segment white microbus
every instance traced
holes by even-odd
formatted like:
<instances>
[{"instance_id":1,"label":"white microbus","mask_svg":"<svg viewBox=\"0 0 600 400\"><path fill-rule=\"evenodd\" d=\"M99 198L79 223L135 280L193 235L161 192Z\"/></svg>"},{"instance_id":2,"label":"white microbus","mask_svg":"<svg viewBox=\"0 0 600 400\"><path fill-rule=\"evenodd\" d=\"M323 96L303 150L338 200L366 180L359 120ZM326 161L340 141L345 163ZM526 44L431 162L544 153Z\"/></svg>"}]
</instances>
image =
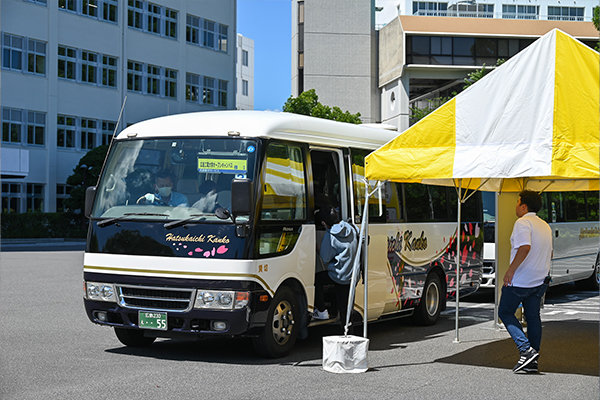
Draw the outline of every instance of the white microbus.
<instances>
[{"instance_id":1,"label":"white microbus","mask_svg":"<svg viewBox=\"0 0 600 400\"><path fill-rule=\"evenodd\" d=\"M582 191L580 192L552 192L542 193L542 208L537 214L549 224L553 233L553 255L550 273L552 278L550 286L573 282L581 283L593 290L598 290L600 283L600 254L599 195L598 191ZM486 191L483 195L484 221L484 233L485 239L483 255L484 259L483 275L481 285L481 290L494 289L495 285L495 194Z\"/></svg>"},{"instance_id":2,"label":"white microbus","mask_svg":"<svg viewBox=\"0 0 600 400\"><path fill-rule=\"evenodd\" d=\"M92 323L113 327L119 340L127 346L148 346L157 338L187 334L201 336L251 336L258 352L268 356L281 356L292 348L297 338L307 336L307 326L323 322L311 321L315 293L316 246L324 232L315 223L315 211L326 205L335 207L343 220L360 221L365 197L364 156L393 138L396 132L285 113L242 111L222 111L175 115L144 121L124 129L113 141L97 186L86 192L86 215L91 218L84 261L85 308ZM414 314L423 324L435 323L448 298L456 292L456 196L453 188L408 184L388 184L369 203L369 321L394 316ZM476 291L481 280L483 239L481 201L477 194L463 208L461 231L461 295ZM358 320L363 313L362 282L358 285L354 311ZM336 316L335 297L325 292L331 316Z\"/></svg>"}]
</instances>

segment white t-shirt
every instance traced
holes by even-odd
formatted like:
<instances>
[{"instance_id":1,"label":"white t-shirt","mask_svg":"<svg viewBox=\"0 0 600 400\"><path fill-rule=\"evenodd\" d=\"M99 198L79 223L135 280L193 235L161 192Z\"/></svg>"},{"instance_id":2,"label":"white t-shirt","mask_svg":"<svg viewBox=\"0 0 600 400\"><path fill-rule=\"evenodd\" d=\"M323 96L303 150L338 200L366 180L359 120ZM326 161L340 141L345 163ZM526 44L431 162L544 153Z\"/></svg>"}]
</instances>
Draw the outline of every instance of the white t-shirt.
<instances>
[{"instance_id":1,"label":"white t-shirt","mask_svg":"<svg viewBox=\"0 0 600 400\"><path fill-rule=\"evenodd\" d=\"M512 262L519 248L524 245L530 245L531 247L528 254L516 271L513 277L512 286L528 288L535 287L541 285L549 272L551 263L552 247L552 231L548 224L537 216L534 212L529 212L520 218L515 222L511 236L511 254L510 261Z\"/></svg>"}]
</instances>

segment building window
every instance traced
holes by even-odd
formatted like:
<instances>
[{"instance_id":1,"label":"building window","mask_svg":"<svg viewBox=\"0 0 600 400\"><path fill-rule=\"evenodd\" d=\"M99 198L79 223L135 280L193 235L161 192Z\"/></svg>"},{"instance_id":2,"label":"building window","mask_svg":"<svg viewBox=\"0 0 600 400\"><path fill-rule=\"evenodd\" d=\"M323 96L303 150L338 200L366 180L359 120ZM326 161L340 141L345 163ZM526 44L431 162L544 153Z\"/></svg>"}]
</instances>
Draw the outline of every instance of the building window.
<instances>
[{"instance_id":1,"label":"building window","mask_svg":"<svg viewBox=\"0 0 600 400\"><path fill-rule=\"evenodd\" d=\"M539 19L539 6L517 5L511 5L503 4L502 9L502 18L507 19Z\"/></svg>"},{"instance_id":2,"label":"building window","mask_svg":"<svg viewBox=\"0 0 600 400\"><path fill-rule=\"evenodd\" d=\"M64 184L57 184L56 187L56 208L57 212L64 211L66 211L65 200L66 199L70 197L72 186Z\"/></svg>"},{"instance_id":3,"label":"building window","mask_svg":"<svg viewBox=\"0 0 600 400\"><path fill-rule=\"evenodd\" d=\"M200 85L200 76L196 74L190 73L186 73L186 101L192 102L196 103L199 102Z\"/></svg>"},{"instance_id":4,"label":"building window","mask_svg":"<svg viewBox=\"0 0 600 400\"><path fill-rule=\"evenodd\" d=\"M165 97L177 98L177 71L172 69L165 68L165 78L164 85L165 91L164 93Z\"/></svg>"},{"instance_id":5,"label":"building window","mask_svg":"<svg viewBox=\"0 0 600 400\"><path fill-rule=\"evenodd\" d=\"M161 32L160 28L161 12L161 7L148 2L147 7L148 12L147 17L148 24L147 22L147 30L152 33L160 34Z\"/></svg>"},{"instance_id":6,"label":"building window","mask_svg":"<svg viewBox=\"0 0 600 400\"><path fill-rule=\"evenodd\" d=\"M24 38L19 36L12 35L5 33L3 35L2 56L3 60L2 63L2 67L4 68L21 71L22 69L22 63L24 42Z\"/></svg>"},{"instance_id":7,"label":"building window","mask_svg":"<svg viewBox=\"0 0 600 400\"><path fill-rule=\"evenodd\" d=\"M81 138L81 149L85 150L86 149L91 149L96 147L96 137L97 121L93 119L88 119L82 118L80 126L81 126L80 136Z\"/></svg>"},{"instance_id":8,"label":"building window","mask_svg":"<svg viewBox=\"0 0 600 400\"><path fill-rule=\"evenodd\" d=\"M146 64L128 60L128 90L130 91L166 97L176 98L177 94L177 70L162 67L154 65Z\"/></svg>"},{"instance_id":9,"label":"building window","mask_svg":"<svg viewBox=\"0 0 600 400\"><path fill-rule=\"evenodd\" d=\"M117 22L118 0L104 0L102 6L102 19L104 20L113 22Z\"/></svg>"},{"instance_id":10,"label":"building window","mask_svg":"<svg viewBox=\"0 0 600 400\"><path fill-rule=\"evenodd\" d=\"M556 20L579 21L584 21L584 7L566 7L548 6L548 20Z\"/></svg>"},{"instance_id":11,"label":"building window","mask_svg":"<svg viewBox=\"0 0 600 400\"><path fill-rule=\"evenodd\" d=\"M164 32L166 36L173 38L177 38L177 11L171 9L165 8L165 28Z\"/></svg>"},{"instance_id":12,"label":"building window","mask_svg":"<svg viewBox=\"0 0 600 400\"><path fill-rule=\"evenodd\" d=\"M224 80L219 80L218 93L218 105L222 107L227 107L227 88L228 82Z\"/></svg>"},{"instance_id":13,"label":"building window","mask_svg":"<svg viewBox=\"0 0 600 400\"><path fill-rule=\"evenodd\" d=\"M128 26L138 29L143 29L143 19L144 11L143 2L139 0L128 0Z\"/></svg>"},{"instance_id":14,"label":"building window","mask_svg":"<svg viewBox=\"0 0 600 400\"><path fill-rule=\"evenodd\" d=\"M117 86L116 78L117 74L117 58L112 56L102 55L102 79L101 84L102 86L115 87Z\"/></svg>"},{"instance_id":15,"label":"building window","mask_svg":"<svg viewBox=\"0 0 600 400\"><path fill-rule=\"evenodd\" d=\"M156 95L160 95L160 82L161 78L160 73L160 67L152 65L147 65L146 93Z\"/></svg>"},{"instance_id":16,"label":"building window","mask_svg":"<svg viewBox=\"0 0 600 400\"><path fill-rule=\"evenodd\" d=\"M406 56L407 64L454 65L469 65L474 66L485 65L495 65L498 59L507 59L513 56L533 42L533 39L518 39L458 37L444 36L406 36Z\"/></svg>"},{"instance_id":17,"label":"building window","mask_svg":"<svg viewBox=\"0 0 600 400\"><path fill-rule=\"evenodd\" d=\"M137 29L143 30L147 32L171 38L177 38L177 11L155 4L141 0L128 0L128 26Z\"/></svg>"},{"instance_id":18,"label":"building window","mask_svg":"<svg viewBox=\"0 0 600 400\"><path fill-rule=\"evenodd\" d=\"M108 145L111 143L114 131L115 131L116 126L116 122L112 121L102 121L102 123L101 130L102 128L101 137L101 145Z\"/></svg>"},{"instance_id":19,"label":"building window","mask_svg":"<svg viewBox=\"0 0 600 400\"><path fill-rule=\"evenodd\" d=\"M41 112L29 111L27 113L27 122L26 126L27 134L27 143L34 145L44 145L45 141L46 114Z\"/></svg>"},{"instance_id":20,"label":"building window","mask_svg":"<svg viewBox=\"0 0 600 400\"><path fill-rule=\"evenodd\" d=\"M2 142L7 143L21 143L21 139L23 126L23 114L22 110L14 109L6 107L2 107Z\"/></svg>"},{"instance_id":21,"label":"building window","mask_svg":"<svg viewBox=\"0 0 600 400\"><path fill-rule=\"evenodd\" d=\"M57 146L63 148L75 148L75 141L76 119L75 117L62 115L57 115Z\"/></svg>"},{"instance_id":22,"label":"building window","mask_svg":"<svg viewBox=\"0 0 600 400\"><path fill-rule=\"evenodd\" d=\"M28 39L27 54L27 64L28 62L27 72L41 75L45 75L46 67L45 69L46 57L46 43L36 40L32 39Z\"/></svg>"},{"instance_id":23,"label":"building window","mask_svg":"<svg viewBox=\"0 0 600 400\"><path fill-rule=\"evenodd\" d=\"M186 40L188 43L199 44L200 42L200 18L188 14L186 18Z\"/></svg>"},{"instance_id":24,"label":"building window","mask_svg":"<svg viewBox=\"0 0 600 400\"><path fill-rule=\"evenodd\" d=\"M227 52L228 34L228 26L219 24L219 29L218 46L218 50L222 52Z\"/></svg>"},{"instance_id":25,"label":"building window","mask_svg":"<svg viewBox=\"0 0 600 400\"><path fill-rule=\"evenodd\" d=\"M213 78L208 77L204 77L203 82L203 94L202 103L205 104L214 104L215 79Z\"/></svg>"},{"instance_id":26,"label":"building window","mask_svg":"<svg viewBox=\"0 0 600 400\"><path fill-rule=\"evenodd\" d=\"M58 0L58 6L60 9L67 10L75 12L77 11L76 6L76 0Z\"/></svg>"},{"instance_id":27,"label":"building window","mask_svg":"<svg viewBox=\"0 0 600 400\"><path fill-rule=\"evenodd\" d=\"M242 65L244 66L248 66L248 51L244 50L242 50Z\"/></svg>"},{"instance_id":28,"label":"building window","mask_svg":"<svg viewBox=\"0 0 600 400\"><path fill-rule=\"evenodd\" d=\"M96 83L97 81L98 59L98 55L95 53L87 51L81 51L81 81L89 83Z\"/></svg>"},{"instance_id":29,"label":"building window","mask_svg":"<svg viewBox=\"0 0 600 400\"><path fill-rule=\"evenodd\" d=\"M242 95L244 96L248 96L248 81L246 80L242 80Z\"/></svg>"},{"instance_id":30,"label":"building window","mask_svg":"<svg viewBox=\"0 0 600 400\"><path fill-rule=\"evenodd\" d=\"M2 213L20 213L20 205L21 183L2 183L1 187L2 189L1 197L2 205Z\"/></svg>"},{"instance_id":31,"label":"building window","mask_svg":"<svg viewBox=\"0 0 600 400\"><path fill-rule=\"evenodd\" d=\"M76 75L77 53L76 49L58 45L58 77L61 78L73 80L76 80Z\"/></svg>"},{"instance_id":32,"label":"building window","mask_svg":"<svg viewBox=\"0 0 600 400\"><path fill-rule=\"evenodd\" d=\"M141 63L136 62L132 61L128 61L128 73L127 77L128 81L127 87L129 91L142 92L143 67Z\"/></svg>"},{"instance_id":33,"label":"building window","mask_svg":"<svg viewBox=\"0 0 600 400\"><path fill-rule=\"evenodd\" d=\"M204 20L203 27L203 41L202 43L204 47L214 48L215 26L215 22L208 20Z\"/></svg>"},{"instance_id":34,"label":"building window","mask_svg":"<svg viewBox=\"0 0 600 400\"><path fill-rule=\"evenodd\" d=\"M222 52L227 52L228 46L228 26L217 23L213 21L187 14L186 19L186 42Z\"/></svg>"},{"instance_id":35,"label":"building window","mask_svg":"<svg viewBox=\"0 0 600 400\"><path fill-rule=\"evenodd\" d=\"M413 15L432 16L447 16L448 2L437 2L417 1L413 1Z\"/></svg>"},{"instance_id":36,"label":"building window","mask_svg":"<svg viewBox=\"0 0 600 400\"><path fill-rule=\"evenodd\" d=\"M27 205L26 212L44 212L44 184L27 183L27 199L26 204Z\"/></svg>"},{"instance_id":37,"label":"building window","mask_svg":"<svg viewBox=\"0 0 600 400\"><path fill-rule=\"evenodd\" d=\"M82 14L85 15L92 17L97 17L98 15L98 0L82 0Z\"/></svg>"}]
</instances>

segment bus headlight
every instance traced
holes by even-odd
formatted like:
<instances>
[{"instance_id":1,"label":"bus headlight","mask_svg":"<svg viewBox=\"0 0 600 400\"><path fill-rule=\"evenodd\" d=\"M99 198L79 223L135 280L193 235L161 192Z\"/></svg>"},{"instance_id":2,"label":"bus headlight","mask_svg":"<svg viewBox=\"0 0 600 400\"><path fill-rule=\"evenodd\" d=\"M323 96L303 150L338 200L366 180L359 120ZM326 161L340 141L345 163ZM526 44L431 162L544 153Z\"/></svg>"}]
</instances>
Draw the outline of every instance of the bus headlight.
<instances>
[{"instance_id":1,"label":"bus headlight","mask_svg":"<svg viewBox=\"0 0 600 400\"><path fill-rule=\"evenodd\" d=\"M114 286L111 284L105 283L89 282L85 282L86 292L86 298L90 300L102 301L113 302L117 302L116 298Z\"/></svg>"},{"instance_id":2,"label":"bus headlight","mask_svg":"<svg viewBox=\"0 0 600 400\"><path fill-rule=\"evenodd\" d=\"M223 310L240 309L247 306L249 298L249 292L221 291L198 290L195 301L194 308L205 309L219 309Z\"/></svg>"}]
</instances>

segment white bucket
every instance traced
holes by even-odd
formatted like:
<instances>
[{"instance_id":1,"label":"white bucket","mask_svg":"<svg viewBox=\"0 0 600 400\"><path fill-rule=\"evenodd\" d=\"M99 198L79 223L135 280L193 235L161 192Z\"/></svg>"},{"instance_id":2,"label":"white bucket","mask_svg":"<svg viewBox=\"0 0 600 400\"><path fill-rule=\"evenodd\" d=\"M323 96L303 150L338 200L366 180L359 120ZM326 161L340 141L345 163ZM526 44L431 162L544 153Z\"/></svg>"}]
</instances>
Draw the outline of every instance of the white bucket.
<instances>
[{"instance_id":1,"label":"white bucket","mask_svg":"<svg viewBox=\"0 0 600 400\"><path fill-rule=\"evenodd\" d=\"M349 335L347 336L335 336L323 337L323 370L335 373L357 373L366 372L368 368L368 351L369 339L362 337Z\"/></svg>"}]
</instances>

